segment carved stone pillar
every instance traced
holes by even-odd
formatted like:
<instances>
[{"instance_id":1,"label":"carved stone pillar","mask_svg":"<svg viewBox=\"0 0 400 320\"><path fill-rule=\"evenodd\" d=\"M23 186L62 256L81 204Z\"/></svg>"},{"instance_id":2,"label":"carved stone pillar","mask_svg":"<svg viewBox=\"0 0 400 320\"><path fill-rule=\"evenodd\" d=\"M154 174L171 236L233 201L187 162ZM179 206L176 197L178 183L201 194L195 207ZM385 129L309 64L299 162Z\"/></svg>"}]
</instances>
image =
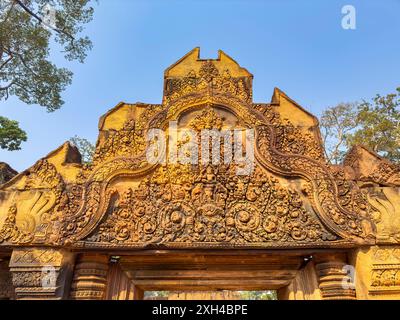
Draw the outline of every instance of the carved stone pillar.
<instances>
[{"instance_id":1,"label":"carved stone pillar","mask_svg":"<svg viewBox=\"0 0 400 320\"><path fill-rule=\"evenodd\" d=\"M74 261L74 255L68 251L49 248L26 248L22 249L15 249L12 254L10 262L10 270L12 274L12 283L15 289L15 295L16 299L27 299L31 300L38 299L42 299L59 300L67 297Z\"/></svg>"},{"instance_id":2,"label":"carved stone pillar","mask_svg":"<svg viewBox=\"0 0 400 320\"><path fill-rule=\"evenodd\" d=\"M107 276L109 265L109 257L106 255L85 254L81 255L75 268L70 297L76 300L103 300L106 296Z\"/></svg>"},{"instance_id":3,"label":"carved stone pillar","mask_svg":"<svg viewBox=\"0 0 400 320\"><path fill-rule=\"evenodd\" d=\"M352 276L352 270L355 269L348 265L345 254L332 254L328 255L321 255L315 256L318 279L322 300L352 300L356 299L356 294L354 282Z\"/></svg>"},{"instance_id":4,"label":"carved stone pillar","mask_svg":"<svg viewBox=\"0 0 400 320\"><path fill-rule=\"evenodd\" d=\"M353 251L352 260L356 269L356 279L357 299L369 299L400 300L400 246L391 244L392 245L380 245L367 248L357 249Z\"/></svg>"},{"instance_id":5,"label":"carved stone pillar","mask_svg":"<svg viewBox=\"0 0 400 320\"><path fill-rule=\"evenodd\" d=\"M14 289L12 285L11 273L10 273L8 265L9 264L8 260L0 258L0 300L5 300L14 299Z\"/></svg>"}]
</instances>

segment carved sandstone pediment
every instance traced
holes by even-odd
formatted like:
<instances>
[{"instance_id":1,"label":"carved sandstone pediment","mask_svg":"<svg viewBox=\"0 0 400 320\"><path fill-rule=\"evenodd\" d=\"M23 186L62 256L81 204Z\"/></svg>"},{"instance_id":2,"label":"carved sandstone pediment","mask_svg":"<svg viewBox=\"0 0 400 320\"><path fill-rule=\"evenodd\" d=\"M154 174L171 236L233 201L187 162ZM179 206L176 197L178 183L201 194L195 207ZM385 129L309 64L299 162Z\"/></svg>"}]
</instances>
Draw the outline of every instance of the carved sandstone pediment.
<instances>
[{"instance_id":1,"label":"carved sandstone pediment","mask_svg":"<svg viewBox=\"0 0 400 320\"><path fill-rule=\"evenodd\" d=\"M67 143L0 188L0 245L64 245L69 246L139 248L152 246L205 248L224 247L293 248L300 247L346 247L374 243L376 232L371 207L366 195L353 180L347 178L344 167L333 169L325 163L317 119L276 88L271 103L252 103L252 75L221 51L217 60L201 60L197 48L166 70L163 103L158 105L121 103L100 119L99 127L100 131L92 166L81 165L73 147ZM150 129L161 129L169 138L171 121L176 123L178 129L203 130L254 130L254 168L249 175L237 175L239 165L232 163L184 164L171 162L167 156L165 163L152 164L145 158L149 145L146 136Z\"/></svg>"}]
</instances>

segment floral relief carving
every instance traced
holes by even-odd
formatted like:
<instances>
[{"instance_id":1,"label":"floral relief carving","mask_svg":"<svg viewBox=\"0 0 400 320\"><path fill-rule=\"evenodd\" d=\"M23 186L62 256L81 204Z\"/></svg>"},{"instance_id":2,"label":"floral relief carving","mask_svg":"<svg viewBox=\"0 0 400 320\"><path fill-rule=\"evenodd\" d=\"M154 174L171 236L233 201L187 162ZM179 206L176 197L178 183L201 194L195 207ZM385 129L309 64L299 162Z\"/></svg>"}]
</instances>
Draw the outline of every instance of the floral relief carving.
<instances>
[{"instance_id":1,"label":"floral relief carving","mask_svg":"<svg viewBox=\"0 0 400 320\"><path fill-rule=\"evenodd\" d=\"M167 102L176 100L184 96L205 91L210 91L222 93L237 97L246 102L250 102L252 98L251 86L247 79L243 77L236 78L231 76L230 72L227 68L221 74L211 61L203 61L198 74L193 70L189 71L185 77L166 79L166 87L165 98Z\"/></svg>"},{"instance_id":2,"label":"floral relief carving","mask_svg":"<svg viewBox=\"0 0 400 320\"><path fill-rule=\"evenodd\" d=\"M386 266L383 268L377 268L373 269L371 277L371 283L372 291L373 291L380 287L388 288L393 287L400 287L400 265L396 265L398 266L389 267L391 266Z\"/></svg>"},{"instance_id":3,"label":"floral relief carving","mask_svg":"<svg viewBox=\"0 0 400 320\"><path fill-rule=\"evenodd\" d=\"M326 165L311 158L300 155L292 154L285 154L278 152L274 146L277 138L276 133L271 126L260 126L257 131L258 133L257 146L261 154L261 161L266 160L265 165L274 167L291 175L302 175L309 179L313 185L314 192L318 195L315 200L319 205L325 215L334 223L333 228L348 235L361 238L374 237L374 228L372 218L369 211L369 205L367 199L360 194L361 191L354 190L355 194L354 196L359 202L357 215L339 204L344 200L339 200L341 196L338 192L338 186L333 176L333 172L330 172Z\"/></svg>"},{"instance_id":4,"label":"floral relief carving","mask_svg":"<svg viewBox=\"0 0 400 320\"><path fill-rule=\"evenodd\" d=\"M30 272L23 271L19 272L12 272L12 280L14 287L41 287L42 277L42 272L40 271L32 271Z\"/></svg>"},{"instance_id":5,"label":"floral relief carving","mask_svg":"<svg viewBox=\"0 0 400 320\"><path fill-rule=\"evenodd\" d=\"M275 177L267 175L262 169L257 168L251 177L237 178L232 167L215 167L209 166L190 170L167 166L159 168L149 180L142 181L136 189L129 188L124 192L111 204L109 216L87 240L90 242L129 243L169 243L219 242L236 244L269 242L270 244L292 242L306 242L337 240L336 236L327 231L314 216L307 211L300 196L296 190L284 188ZM175 179L179 177L179 184Z\"/></svg>"},{"instance_id":6,"label":"floral relief carving","mask_svg":"<svg viewBox=\"0 0 400 320\"><path fill-rule=\"evenodd\" d=\"M400 289L400 248L393 246L376 246L371 249L372 254L371 265L371 274L370 291L371 293L382 292Z\"/></svg>"},{"instance_id":7,"label":"floral relief carving","mask_svg":"<svg viewBox=\"0 0 400 320\"><path fill-rule=\"evenodd\" d=\"M156 114L162 110L161 105L148 105L138 119L130 119L125 122L121 130L111 130L106 133L106 138L96 149L93 159L94 165L100 164L107 159L126 156L133 157L139 155L144 151L146 146L145 135L148 121Z\"/></svg>"}]
</instances>

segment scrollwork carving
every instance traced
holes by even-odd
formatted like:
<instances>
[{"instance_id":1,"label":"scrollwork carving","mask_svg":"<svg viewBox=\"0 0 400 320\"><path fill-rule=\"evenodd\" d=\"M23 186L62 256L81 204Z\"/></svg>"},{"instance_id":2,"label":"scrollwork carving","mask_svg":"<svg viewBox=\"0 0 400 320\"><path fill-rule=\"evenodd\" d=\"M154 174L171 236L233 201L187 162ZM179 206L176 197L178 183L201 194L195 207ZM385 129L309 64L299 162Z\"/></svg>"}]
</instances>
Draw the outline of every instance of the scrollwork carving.
<instances>
[{"instance_id":1,"label":"scrollwork carving","mask_svg":"<svg viewBox=\"0 0 400 320\"><path fill-rule=\"evenodd\" d=\"M268 243L272 245L277 242L284 243L297 242L330 241L338 239L323 227L314 216L308 213L297 191L283 187L276 178L265 173L261 168L257 168L251 177L239 178L231 166L225 168L209 166L202 168L178 171L184 166L176 167L165 166L158 169L149 181L141 183L137 189L127 189L111 206L109 216L88 239L89 242L132 243L173 243L217 242L239 244L251 243L255 244ZM177 184L172 177L177 177L187 182Z\"/></svg>"},{"instance_id":2,"label":"scrollwork carving","mask_svg":"<svg viewBox=\"0 0 400 320\"><path fill-rule=\"evenodd\" d=\"M173 101L190 94L197 94L203 91L213 91L226 94L237 97L246 102L250 102L252 98L251 85L245 77L240 77L236 78L231 76L229 69L225 69L221 74L211 61L203 61L198 74L193 70L189 71L185 77L166 79L166 85L165 98L167 102Z\"/></svg>"},{"instance_id":3,"label":"scrollwork carving","mask_svg":"<svg viewBox=\"0 0 400 320\"><path fill-rule=\"evenodd\" d=\"M314 198L322 212L321 218L325 218L326 223L345 237L346 234L357 238L366 239L369 237L373 238L373 225L372 218L366 210L369 207L368 202L360 193L360 191L354 190L355 195L353 195L358 201L357 208L363 207L355 214L340 205L340 194L338 194L338 187L333 177L333 175L325 165L310 158L294 154L285 154L280 152L275 148L276 136L273 126L261 126L257 128L258 137L257 142L257 147L261 154L260 160L267 166L277 169L286 174L303 176L312 183L314 191ZM332 226L331 220L334 224Z\"/></svg>"}]
</instances>

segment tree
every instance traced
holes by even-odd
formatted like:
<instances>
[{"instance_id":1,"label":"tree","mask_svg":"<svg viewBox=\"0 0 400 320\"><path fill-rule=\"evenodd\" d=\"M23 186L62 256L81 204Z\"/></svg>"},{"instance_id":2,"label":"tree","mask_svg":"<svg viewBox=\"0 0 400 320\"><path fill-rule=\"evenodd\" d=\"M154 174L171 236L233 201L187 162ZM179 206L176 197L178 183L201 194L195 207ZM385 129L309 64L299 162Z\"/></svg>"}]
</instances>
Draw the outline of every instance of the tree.
<instances>
[{"instance_id":1,"label":"tree","mask_svg":"<svg viewBox=\"0 0 400 320\"><path fill-rule=\"evenodd\" d=\"M341 103L336 106L328 108L323 112L320 123L323 139L325 146L325 153L327 158L330 163L336 164L341 162L346 152L346 146L347 148L349 134L357 127L357 106L353 103Z\"/></svg>"},{"instance_id":2,"label":"tree","mask_svg":"<svg viewBox=\"0 0 400 320\"><path fill-rule=\"evenodd\" d=\"M19 150L21 142L25 141L27 140L27 136L25 132L19 128L19 125L17 121L11 120L0 116L0 146L2 149L6 149L10 151Z\"/></svg>"},{"instance_id":3,"label":"tree","mask_svg":"<svg viewBox=\"0 0 400 320\"><path fill-rule=\"evenodd\" d=\"M358 144L363 145L382 156L392 161L396 162L400 162L400 88L398 88L396 93L385 95L387 96L376 95L370 102L364 101L357 103L342 103L334 107L327 108L322 114L320 124L328 161L335 164L341 162L347 150L353 146Z\"/></svg>"},{"instance_id":4,"label":"tree","mask_svg":"<svg viewBox=\"0 0 400 320\"><path fill-rule=\"evenodd\" d=\"M76 146L81 154L82 158L82 162L85 164L90 164L92 163L93 155L95 151L95 146L88 140L84 138L82 138L78 136L75 136L70 139L71 143Z\"/></svg>"},{"instance_id":5,"label":"tree","mask_svg":"<svg viewBox=\"0 0 400 320\"><path fill-rule=\"evenodd\" d=\"M66 59L70 61L75 60L83 63L87 53L92 47L91 41L86 37L79 37L84 25L92 19L93 9L90 5L91 0L0 0L0 100L6 100L11 96L15 96L27 104L37 104L46 108L48 112L56 111L64 104L61 94L72 81L72 72L65 68L59 68L50 61L50 41L58 44Z\"/></svg>"},{"instance_id":6,"label":"tree","mask_svg":"<svg viewBox=\"0 0 400 320\"><path fill-rule=\"evenodd\" d=\"M377 95L369 102L364 101L358 106L357 119L358 125L357 129L348 136L348 146L361 144L367 147L373 151L390 160L396 162L400 162L400 88L397 88L397 93L389 94L385 96Z\"/></svg>"},{"instance_id":7,"label":"tree","mask_svg":"<svg viewBox=\"0 0 400 320\"><path fill-rule=\"evenodd\" d=\"M146 298L150 300L161 300L162 298L167 299L170 293L168 292L170 291L145 291L144 296Z\"/></svg>"}]
</instances>

